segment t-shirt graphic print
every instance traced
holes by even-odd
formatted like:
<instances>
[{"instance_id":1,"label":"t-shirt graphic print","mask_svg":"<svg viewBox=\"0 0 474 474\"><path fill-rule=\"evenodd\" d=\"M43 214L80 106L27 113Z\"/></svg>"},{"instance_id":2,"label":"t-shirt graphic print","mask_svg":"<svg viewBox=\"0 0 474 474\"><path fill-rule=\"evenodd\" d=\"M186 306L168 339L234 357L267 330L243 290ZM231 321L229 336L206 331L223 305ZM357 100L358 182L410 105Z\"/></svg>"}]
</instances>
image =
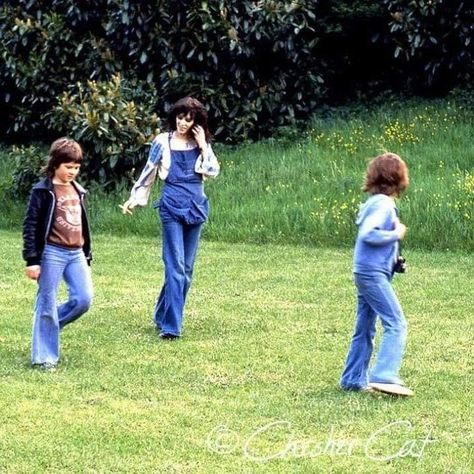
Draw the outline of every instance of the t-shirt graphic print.
<instances>
[{"instance_id":1,"label":"t-shirt graphic print","mask_svg":"<svg viewBox=\"0 0 474 474\"><path fill-rule=\"evenodd\" d=\"M81 248L84 242L82 232L82 218L80 197L72 184L54 184L54 191L56 198L56 205L54 213L52 226L50 234L47 242L70 248Z\"/></svg>"}]
</instances>

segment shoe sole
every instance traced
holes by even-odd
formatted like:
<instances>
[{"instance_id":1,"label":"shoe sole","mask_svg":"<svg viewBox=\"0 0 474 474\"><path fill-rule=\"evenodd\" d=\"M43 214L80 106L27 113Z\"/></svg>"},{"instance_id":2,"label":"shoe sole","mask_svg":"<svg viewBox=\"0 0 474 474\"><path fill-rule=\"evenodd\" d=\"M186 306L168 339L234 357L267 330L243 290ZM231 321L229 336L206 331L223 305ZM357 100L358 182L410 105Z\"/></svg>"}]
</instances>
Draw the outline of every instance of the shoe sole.
<instances>
[{"instance_id":1,"label":"shoe sole","mask_svg":"<svg viewBox=\"0 0 474 474\"><path fill-rule=\"evenodd\" d=\"M376 391L392 395L404 396L408 397L414 395L414 392L410 389L406 387L397 384L377 383L369 383L369 387Z\"/></svg>"},{"instance_id":2,"label":"shoe sole","mask_svg":"<svg viewBox=\"0 0 474 474\"><path fill-rule=\"evenodd\" d=\"M32 367L34 370L38 370L48 372L52 372L57 370L59 366L55 365L51 365L37 364L33 364Z\"/></svg>"},{"instance_id":3,"label":"shoe sole","mask_svg":"<svg viewBox=\"0 0 474 474\"><path fill-rule=\"evenodd\" d=\"M160 333L159 336L160 339L165 340L174 340L179 338L180 336L175 335L166 333Z\"/></svg>"}]
</instances>

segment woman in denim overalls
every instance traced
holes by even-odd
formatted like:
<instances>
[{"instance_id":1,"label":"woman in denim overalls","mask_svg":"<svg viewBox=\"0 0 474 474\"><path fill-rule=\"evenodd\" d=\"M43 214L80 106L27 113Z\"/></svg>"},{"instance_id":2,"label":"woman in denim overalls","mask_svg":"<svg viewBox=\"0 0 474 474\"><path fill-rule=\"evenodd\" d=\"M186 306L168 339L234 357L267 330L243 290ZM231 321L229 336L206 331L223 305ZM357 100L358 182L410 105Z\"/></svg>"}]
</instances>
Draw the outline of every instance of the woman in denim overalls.
<instances>
[{"instance_id":1,"label":"woman in denim overalls","mask_svg":"<svg viewBox=\"0 0 474 474\"><path fill-rule=\"evenodd\" d=\"M187 97L178 101L170 111L168 120L171 132L157 135L152 144L147 162L138 180L132 189L130 198L122 207L123 213L130 213L135 206L143 206L147 204L151 188L157 173L164 182L161 198L153 204L158 209L162 225L162 250L165 269L165 280L155 306L154 321L162 339L175 339L181 335L185 300L191 283L193 268L202 226L208 216L208 201L203 188L204 177L215 177L219 172L219 165L209 143L210 135L207 124L207 113L203 105L195 98Z\"/></svg>"}]
</instances>

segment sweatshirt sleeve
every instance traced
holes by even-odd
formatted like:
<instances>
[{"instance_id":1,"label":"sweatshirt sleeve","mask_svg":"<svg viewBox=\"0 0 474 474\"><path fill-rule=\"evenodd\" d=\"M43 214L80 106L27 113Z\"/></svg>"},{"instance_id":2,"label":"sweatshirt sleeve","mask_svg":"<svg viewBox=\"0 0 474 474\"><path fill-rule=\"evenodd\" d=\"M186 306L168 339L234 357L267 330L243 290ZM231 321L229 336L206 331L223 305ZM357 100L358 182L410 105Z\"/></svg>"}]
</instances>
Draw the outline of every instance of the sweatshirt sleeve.
<instances>
[{"instance_id":1,"label":"sweatshirt sleeve","mask_svg":"<svg viewBox=\"0 0 474 474\"><path fill-rule=\"evenodd\" d=\"M210 177L214 178L218 175L220 170L220 166L210 144L207 144L206 150L202 150L200 155L196 162L195 169L196 173L202 174L206 177Z\"/></svg>"},{"instance_id":2,"label":"sweatshirt sleeve","mask_svg":"<svg viewBox=\"0 0 474 474\"><path fill-rule=\"evenodd\" d=\"M370 245L377 246L382 246L393 242L399 240L398 234L395 230L395 220L396 216L394 210L386 207L382 207L375 210L366 217L359 227L359 238L364 242Z\"/></svg>"},{"instance_id":3,"label":"sweatshirt sleeve","mask_svg":"<svg viewBox=\"0 0 474 474\"><path fill-rule=\"evenodd\" d=\"M159 140L155 139L152 143L146 164L131 191L131 199L139 206L145 206L148 201L152 186L155 180L158 168L161 162L163 151L163 145Z\"/></svg>"}]
</instances>

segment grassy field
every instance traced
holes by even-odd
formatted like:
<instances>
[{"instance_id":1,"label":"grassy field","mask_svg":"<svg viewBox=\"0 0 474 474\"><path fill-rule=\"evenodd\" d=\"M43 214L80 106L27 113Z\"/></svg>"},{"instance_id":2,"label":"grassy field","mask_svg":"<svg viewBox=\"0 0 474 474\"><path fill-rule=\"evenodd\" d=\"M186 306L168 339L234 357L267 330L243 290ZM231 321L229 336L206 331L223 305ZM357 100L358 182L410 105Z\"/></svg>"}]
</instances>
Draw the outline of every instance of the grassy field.
<instances>
[{"instance_id":1,"label":"grassy field","mask_svg":"<svg viewBox=\"0 0 474 474\"><path fill-rule=\"evenodd\" d=\"M472 325L473 254L406 251L411 270L394 282L409 322L409 340L402 375L417 394L411 399L398 399L385 396L342 392L337 386L353 325L354 293L351 278L351 250L203 242L197 262L195 281L188 300L184 337L178 341L159 341L151 323L151 309L162 278L158 238L96 235L93 275L97 295L89 314L63 331L61 366L55 373L42 373L29 368L30 329L35 284L23 277L19 231L1 231L0 324L0 472L9 473L242 473L328 472L333 473L472 473Z\"/></svg>"}]
</instances>

